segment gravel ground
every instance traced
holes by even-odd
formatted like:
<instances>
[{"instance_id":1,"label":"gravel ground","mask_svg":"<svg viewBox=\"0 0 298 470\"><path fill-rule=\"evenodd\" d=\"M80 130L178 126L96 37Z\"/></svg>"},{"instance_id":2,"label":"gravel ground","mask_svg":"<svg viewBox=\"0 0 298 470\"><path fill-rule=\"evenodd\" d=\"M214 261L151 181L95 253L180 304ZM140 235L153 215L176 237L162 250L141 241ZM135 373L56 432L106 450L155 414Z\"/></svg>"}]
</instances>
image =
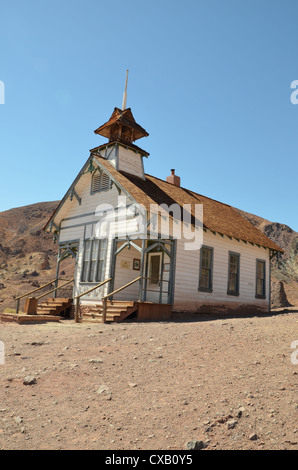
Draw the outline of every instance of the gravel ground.
<instances>
[{"instance_id":1,"label":"gravel ground","mask_svg":"<svg viewBox=\"0 0 298 470\"><path fill-rule=\"evenodd\" d=\"M298 312L293 312L263 317L218 319L208 316L197 320L148 323L94 324L76 324L71 320L55 323L28 325L0 323L0 339L5 344L5 364L0 366L0 450L29 449L184 450L187 441L200 440L206 444L205 450L244 449L298 450L298 410L297 389L298 367L293 341L298 340Z\"/></svg>"}]
</instances>

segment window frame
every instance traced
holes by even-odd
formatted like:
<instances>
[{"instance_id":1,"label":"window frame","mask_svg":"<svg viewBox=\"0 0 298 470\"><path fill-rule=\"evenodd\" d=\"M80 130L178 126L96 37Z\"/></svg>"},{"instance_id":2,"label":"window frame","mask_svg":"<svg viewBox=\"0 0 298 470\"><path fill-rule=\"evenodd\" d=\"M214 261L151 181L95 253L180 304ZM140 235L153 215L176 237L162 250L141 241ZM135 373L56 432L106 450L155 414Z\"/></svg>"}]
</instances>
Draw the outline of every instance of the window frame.
<instances>
[{"instance_id":1,"label":"window frame","mask_svg":"<svg viewBox=\"0 0 298 470\"><path fill-rule=\"evenodd\" d=\"M266 260L257 258L256 261L256 283L255 298L260 299L266 299ZM262 294L258 294L257 290L258 286L258 279L262 279L260 278L258 278L258 263L262 263L264 267L264 272L263 270L264 275L263 282L263 292Z\"/></svg>"},{"instance_id":2,"label":"window frame","mask_svg":"<svg viewBox=\"0 0 298 470\"><path fill-rule=\"evenodd\" d=\"M212 293L213 291L213 268L214 252L214 248L209 246L203 245L200 250L200 260L199 279L199 283L198 290L202 292L207 292ZM207 269L202 267L202 255L203 249L209 250L211 253L211 257L210 268L208 268L210 272L209 282L209 286L208 288L201 286L202 269Z\"/></svg>"},{"instance_id":3,"label":"window frame","mask_svg":"<svg viewBox=\"0 0 298 470\"><path fill-rule=\"evenodd\" d=\"M80 281L81 284L98 284L103 280L106 261L106 257L107 239L90 238L84 240L84 244L82 264L81 268ZM95 262L94 276L95 280L91 280L91 265L94 260L92 260L93 246L94 242L98 242L97 255ZM98 267L101 260L103 264L103 268L101 274L101 279L97 281ZM90 242L90 251L88 260L85 259L87 248L87 243ZM87 275L84 277L85 269L85 263L87 263ZM102 258L99 257L101 251L102 253ZM86 277L87 280L83 279Z\"/></svg>"},{"instance_id":4,"label":"window frame","mask_svg":"<svg viewBox=\"0 0 298 470\"><path fill-rule=\"evenodd\" d=\"M229 251L228 256L228 276L227 291L227 295L239 296L240 294L240 253ZM237 258L237 266L236 289L231 291L230 286L231 264L231 263L231 256L236 256Z\"/></svg>"}]
</instances>

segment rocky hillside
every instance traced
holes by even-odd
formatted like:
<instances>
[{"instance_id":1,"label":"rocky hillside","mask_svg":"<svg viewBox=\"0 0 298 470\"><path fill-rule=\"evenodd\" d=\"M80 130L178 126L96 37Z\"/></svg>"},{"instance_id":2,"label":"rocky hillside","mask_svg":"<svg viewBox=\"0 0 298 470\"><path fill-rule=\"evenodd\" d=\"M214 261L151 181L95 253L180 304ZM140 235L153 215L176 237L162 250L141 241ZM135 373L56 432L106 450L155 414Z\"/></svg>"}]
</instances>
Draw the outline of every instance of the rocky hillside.
<instances>
[{"instance_id":1,"label":"rocky hillside","mask_svg":"<svg viewBox=\"0 0 298 470\"><path fill-rule=\"evenodd\" d=\"M285 282L298 281L298 233L293 230L288 226L277 222L271 222L254 215L239 211L247 219L267 236L277 243L283 250L285 254L279 254L272 262L273 273L276 278Z\"/></svg>"},{"instance_id":2,"label":"rocky hillside","mask_svg":"<svg viewBox=\"0 0 298 470\"><path fill-rule=\"evenodd\" d=\"M58 201L33 204L0 213L0 312L9 307L15 307L14 297L30 291L54 279L56 275L56 268L57 246L53 244L52 236L42 231L45 224L58 204ZM289 302L293 305L298 305L298 233L293 231L290 227L279 223L274 223L251 214L241 212L246 218L280 246L286 252L272 261L272 278L274 290L280 291L279 281L283 283ZM60 264L60 276L70 280L74 271L74 265L73 260L69 259Z\"/></svg>"},{"instance_id":3,"label":"rocky hillside","mask_svg":"<svg viewBox=\"0 0 298 470\"><path fill-rule=\"evenodd\" d=\"M254 215L239 210L239 212L268 237L280 246L284 252L284 254L278 254L272 261L272 285L273 295L278 289L280 295L283 296L282 290L284 288L290 304L294 305L298 305L298 233L293 230L287 225L276 222L272 222ZM285 301L285 307L287 302Z\"/></svg>"},{"instance_id":4,"label":"rocky hillside","mask_svg":"<svg viewBox=\"0 0 298 470\"><path fill-rule=\"evenodd\" d=\"M7 308L15 308L14 296L18 296L33 290L54 279L56 275L57 245L54 244L51 236L43 231L44 226L57 206L58 202L46 202L13 209L0 213L0 312ZM73 271L73 264L70 260L66 260L61 266L60 275L64 278L71 278ZM46 292L44 289L41 293Z\"/></svg>"}]
</instances>

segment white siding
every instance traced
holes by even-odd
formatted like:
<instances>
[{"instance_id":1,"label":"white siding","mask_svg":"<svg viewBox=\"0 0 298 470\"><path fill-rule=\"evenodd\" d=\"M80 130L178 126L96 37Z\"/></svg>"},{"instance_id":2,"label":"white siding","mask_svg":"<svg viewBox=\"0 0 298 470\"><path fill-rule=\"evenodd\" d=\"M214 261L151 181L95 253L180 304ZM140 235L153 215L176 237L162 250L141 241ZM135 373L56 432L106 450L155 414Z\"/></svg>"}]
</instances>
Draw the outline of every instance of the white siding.
<instances>
[{"instance_id":1,"label":"white siding","mask_svg":"<svg viewBox=\"0 0 298 470\"><path fill-rule=\"evenodd\" d=\"M265 310L269 308L269 250L236 240L232 240L227 237L209 232L204 233L203 244L213 248L213 273L212 292L203 292L198 290L199 282L200 260L200 253L198 250L194 251L184 251L184 240L177 240L174 308L178 310L197 310L201 305L227 304L244 305L242 304L255 305ZM239 296L227 295L228 275L229 251L235 252L240 254L240 275ZM256 289L256 259L261 259L266 261L266 299L255 299Z\"/></svg>"},{"instance_id":2,"label":"white siding","mask_svg":"<svg viewBox=\"0 0 298 470\"><path fill-rule=\"evenodd\" d=\"M141 155L129 149L126 149L119 145L119 160L118 165L119 169L126 172L137 176L144 179L144 172L143 163Z\"/></svg>"},{"instance_id":3,"label":"white siding","mask_svg":"<svg viewBox=\"0 0 298 470\"><path fill-rule=\"evenodd\" d=\"M141 253L136 249L131 246L131 248L125 247L116 257L116 261L114 289L115 290L119 288L140 276L140 270L133 270L133 259L137 259L141 260ZM114 297L115 300L138 300L139 296L139 282L137 282L128 287L118 294L117 293ZM122 243L117 243L117 250L121 247ZM141 246L141 243L136 241L137 246Z\"/></svg>"},{"instance_id":4,"label":"white siding","mask_svg":"<svg viewBox=\"0 0 298 470\"><path fill-rule=\"evenodd\" d=\"M96 226L100 219L99 214L101 207L112 209L118 205L118 198L119 194L114 184L110 190L91 194L90 188L91 186L91 174L89 173L82 176L75 187L76 192L81 199L81 205L74 196L72 201L68 198L61 210L58 213L54 221L56 225L60 224L59 243L63 242L79 240L79 248L77 257L75 286L74 291L75 295L91 288L95 284L83 283L80 282L84 249L84 240L93 236ZM92 301L98 303L98 301L107 291L108 285L107 285L82 298L82 304ZM112 240L107 240L107 246L105 272L104 279L108 279L110 272L110 264ZM127 203L132 203L128 198ZM96 216L96 209L98 211Z\"/></svg>"}]
</instances>

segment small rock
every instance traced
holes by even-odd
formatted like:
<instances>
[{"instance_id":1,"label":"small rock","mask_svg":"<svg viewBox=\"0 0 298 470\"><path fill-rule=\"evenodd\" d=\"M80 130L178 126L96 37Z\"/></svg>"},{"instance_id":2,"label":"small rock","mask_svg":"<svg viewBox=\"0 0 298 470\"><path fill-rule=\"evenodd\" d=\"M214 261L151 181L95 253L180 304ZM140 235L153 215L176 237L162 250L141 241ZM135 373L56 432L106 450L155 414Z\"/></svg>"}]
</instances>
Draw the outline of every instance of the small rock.
<instances>
[{"instance_id":1,"label":"small rock","mask_svg":"<svg viewBox=\"0 0 298 470\"><path fill-rule=\"evenodd\" d=\"M186 443L185 448L187 450L200 450L204 449L207 445L202 441L199 441L193 440Z\"/></svg>"},{"instance_id":2,"label":"small rock","mask_svg":"<svg viewBox=\"0 0 298 470\"><path fill-rule=\"evenodd\" d=\"M137 385L136 383L130 383L128 384L130 388L134 388L138 386Z\"/></svg>"},{"instance_id":3,"label":"small rock","mask_svg":"<svg viewBox=\"0 0 298 470\"><path fill-rule=\"evenodd\" d=\"M250 440L253 441L257 440L260 438L256 435L258 434L252 433L249 437Z\"/></svg>"},{"instance_id":4,"label":"small rock","mask_svg":"<svg viewBox=\"0 0 298 470\"><path fill-rule=\"evenodd\" d=\"M99 358L94 358L96 359L91 359L90 358L89 363L99 364L97 363L103 363L103 359Z\"/></svg>"},{"instance_id":5,"label":"small rock","mask_svg":"<svg viewBox=\"0 0 298 470\"><path fill-rule=\"evenodd\" d=\"M21 424L23 421L24 420L20 417L15 417L14 419L17 424Z\"/></svg>"},{"instance_id":6,"label":"small rock","mask_svg":"<svg viewBox=\"0 0 298 470\"><path fill-rule=\"evenodd\" d=\"M105 392L108 393L110 393L110 391L108 387L109 386L107 386L103 384L103 385L100 386L96 392L97 394L101 394Z\"/></svg>"},{"instance_id":7,"label":"small rock","mask_svg":"<svg viewBox=\"0 0 298 470\"><path fill-rule=\"evenodd\" d=\"M238 421L233 419L229 419L231 420L228 420L226 424L227 424L228 429L232 429L235 428L236 424L237 426Z\"/></svg>"},{"instance_id":8,"label":"small rock","mask_svg":"<svg viewBox=\"0 0 298 470\"><path fill-rule=\"evenodd\" d=\"M23 384L26 385L32 385L37 383L37 381L35 377L31 376L28 376L23 379Z\"/></svg>"}]
</instances>

